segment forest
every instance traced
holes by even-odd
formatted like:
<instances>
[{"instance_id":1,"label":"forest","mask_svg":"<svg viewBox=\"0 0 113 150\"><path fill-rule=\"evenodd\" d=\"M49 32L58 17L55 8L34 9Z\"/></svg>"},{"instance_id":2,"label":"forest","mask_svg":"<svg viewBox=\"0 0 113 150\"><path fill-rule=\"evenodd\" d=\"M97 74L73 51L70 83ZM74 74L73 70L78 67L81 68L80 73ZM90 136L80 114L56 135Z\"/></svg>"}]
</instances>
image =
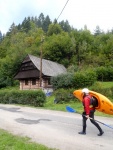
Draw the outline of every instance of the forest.
<instances>
[{"instance_id":1,"label":"forest","mask_svg":"<svg viewBox=\"0 0 113 150\"><path fill-rule=\"evenodd\" d=\"M79 70L84 70L92 68L105 67L111 67L112 69L113 63L113 28L109 31L105 32L101 30L99 26L97 26L93 34L87 27L85 24L84 29L78 30L69 24L68 20L65 21L63 20L59 22L56 19L52 22L49 16L45 16L42 12L38 17L26 17L21 24L16 25L13 22L8 31L5 35L2 35L2 30L0 33L0 88L17 84L13 77L19 68L20 64L27 54L31 54L40 57L40 52L42 49L43 58L63 64L67 68L68 72L75 72Z\"/></svg>"}]
</instances>

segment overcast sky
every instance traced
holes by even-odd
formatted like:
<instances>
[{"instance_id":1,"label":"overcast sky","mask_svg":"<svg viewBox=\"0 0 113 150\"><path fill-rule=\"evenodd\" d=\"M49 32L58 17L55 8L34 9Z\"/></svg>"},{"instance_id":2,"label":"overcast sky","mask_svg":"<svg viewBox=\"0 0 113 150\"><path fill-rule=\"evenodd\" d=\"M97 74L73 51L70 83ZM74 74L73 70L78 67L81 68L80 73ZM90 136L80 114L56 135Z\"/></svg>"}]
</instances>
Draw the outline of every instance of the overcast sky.
<instances>
[{"instance_id":1,"label":"overcast sky","mask_svg":"<svg viewBox=\"0 0 113 150\"><path fill-rule=\"evenodd\" d=\"M103 30L106 32L107 30L111 30L113 27L113 0L69 0L63 12L60 17L59 16L58 22L62 20L68 20L70 25L77 29L83 29L85 24L87 27L92 33L96 28L96 26L98 26ZM25 17L29 17L28 16L33 17L37 16L38 17L42 12L45 16L49 15L51 21L58 17L67 1L68 0L0 0L0 29L2 33L6 33L9 29L11 25L13 22L17 25L23 21Z\"/></svg>"}]
</instances>

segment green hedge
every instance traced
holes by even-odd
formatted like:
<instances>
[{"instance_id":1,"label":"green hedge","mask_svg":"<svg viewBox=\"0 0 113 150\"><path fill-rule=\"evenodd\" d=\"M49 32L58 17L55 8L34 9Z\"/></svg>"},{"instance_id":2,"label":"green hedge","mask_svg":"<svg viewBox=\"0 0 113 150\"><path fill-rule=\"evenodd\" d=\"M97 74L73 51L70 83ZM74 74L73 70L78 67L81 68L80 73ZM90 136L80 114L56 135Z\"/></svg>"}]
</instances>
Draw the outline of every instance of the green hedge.
<instances>
[{"instance_id":1,"label":"green hedge","mask_svg":"<svg viewBox=\"0 0 113 150\"><path fill-rule=\"evenodd\" d=\"M45 100L46 102L46 97L44 92L40 90L32 91L34 90L21 90L23 91L19 90L0 90L0 103L9 104L20 104L25 105L40 106L44 106Z\"/></svg>"},{"instance_id":2,"label":"green hedge","mask_svg":"<svg viewBox=\"0 0 113 150\"><path fill-rule=\"evenodd\" d=\"M81 72L73 73L62 74L55 77L52 77L51 82L55 90L61 88L67 89L70 88L75 88L75 89L84 87L91 86L97 79L96 73L93 71L89 71L85 72Z\"/></svg>"},{"instance_id":3,"label":"green hedge","mask_svg":"<svg viewBox=\"0 0 113 150\"><path fill-rule=\"evenodd\" d=\"M88 71L86 72L77 72L74 77L74 86L73 87L77 88L81 88L93 85L97 79L96 73L93 71Z\"/></svg>"},{"instance_id":4,"label":"green hedge","mask_svg":"<svg viewBox=\"0 0 113 150\"><path fill-rule=\"evenodd\" d=\"M69 73L63 74L53 77L52 76L51 83L53 85L54 90L61 88L67 89L68 88L76 88L74 89L86 87L93 85L95 82L96 81L113 81L113 67L99 67L95 69L88 69L85 71L80 71L73 73Z\"/></svg>"},{"instance_id":5,"label":"green hedge","mask_svg":"<svg viewBox=\"0 0 113 150\"><path fill-rule=\"evenodd\" d=\"M65 88L65 89L68 88L72 88L73 86L73 84L74 74L70 73L66 73L68 74L62 74L51 78L51 84L52 84L54 89Z\"/></svg>"},{"instance_id":6,"label":"green hedge","mask_svg":"<svg viewBox=\"0 0 113 150\"><path fill-rule=\"evenodd\" d=\"M98 67L97 69L96 67L97 80L100 81L113 81L113 67Z\"/></svg>"}]
</instances>

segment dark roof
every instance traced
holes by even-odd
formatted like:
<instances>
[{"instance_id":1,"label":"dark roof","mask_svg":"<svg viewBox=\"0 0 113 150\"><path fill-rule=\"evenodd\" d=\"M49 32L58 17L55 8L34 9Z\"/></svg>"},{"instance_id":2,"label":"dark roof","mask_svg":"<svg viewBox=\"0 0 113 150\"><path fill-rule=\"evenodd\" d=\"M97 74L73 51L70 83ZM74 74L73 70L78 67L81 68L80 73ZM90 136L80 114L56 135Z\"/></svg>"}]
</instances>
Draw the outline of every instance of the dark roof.
<instances>
[{"instance_id":1,"label":"dark roof","mask_svg":"<svg viewBox=\"0 0 113 150\"><path fill-rule=\"evenodd\" d=\"M36 78L40 76L40 58L37 57L32 55L27 55L26 57L21 64L21 66L17 73L16 74L14 78L17 79L33 78ZM42 59L42 76L50 77L59 75L60 74L65 73L67 72L66 68L62 65L52 61L44 59ZM28 62L32 62L33 66L32 64L31 68L29 68L30 66L24 64L30 63Z\"/></svg>"},{"instance_id":2,"label":"dark roof","mask_svg":"<svg viewBox=\"0 0 113 150\"><path fill-rule=\"evenodd\" d=\"M14 78L15 79L24 79L27 78L25 79L30 78L36 78L40 75L39 74L38 70L29 70L31 71L27 70L25 71L21 71L16 74Z\"/></svg>"},{"instance_id":3,"label":"dark roof","mask_svg":"<svg viewBox=\"0 0 113 150\"><path fill-rule=\"evenodd\" d=\"M65 73L67 72L66 68L62 65L58 63L48 60L44 59L42 59L42 73L47 76L55 76L60 74ZM40 70L40 58L37 57L32 55L28 55L30 59L31 60L38 70Z\"/></svg>"}]
</instances>

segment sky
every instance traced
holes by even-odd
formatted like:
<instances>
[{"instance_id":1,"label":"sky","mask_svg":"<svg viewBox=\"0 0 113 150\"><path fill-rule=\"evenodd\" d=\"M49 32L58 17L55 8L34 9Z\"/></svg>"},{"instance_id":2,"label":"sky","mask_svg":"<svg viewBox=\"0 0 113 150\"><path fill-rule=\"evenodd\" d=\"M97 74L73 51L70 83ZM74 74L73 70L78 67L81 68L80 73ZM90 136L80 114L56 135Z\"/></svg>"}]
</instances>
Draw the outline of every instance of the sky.
<instances>
[{"instance_id":1,"label":"sky","mask_svg":"<svg viewBox=\"0 0 113 150\"><path fill-rule=\"evenodd\" d=\"M52 21L60 15L58 22L64 20L64 21L68 20L70 25L79 30L80 29L84 29L85 24L91 32L95 32L96 26L99 26L101 30L105 32L112 29L113 27L113 0L69 0L66 6L61 15L60 14L65 5L67 1L68 0L0 0L0 31L4 34L8 31L13 22L17 25L20 23L21 24L25 17L31 16L35 17L35 16L39 17L40 13L43 13L45 17L48 15Z\"/></svg>"}]
</instances>

